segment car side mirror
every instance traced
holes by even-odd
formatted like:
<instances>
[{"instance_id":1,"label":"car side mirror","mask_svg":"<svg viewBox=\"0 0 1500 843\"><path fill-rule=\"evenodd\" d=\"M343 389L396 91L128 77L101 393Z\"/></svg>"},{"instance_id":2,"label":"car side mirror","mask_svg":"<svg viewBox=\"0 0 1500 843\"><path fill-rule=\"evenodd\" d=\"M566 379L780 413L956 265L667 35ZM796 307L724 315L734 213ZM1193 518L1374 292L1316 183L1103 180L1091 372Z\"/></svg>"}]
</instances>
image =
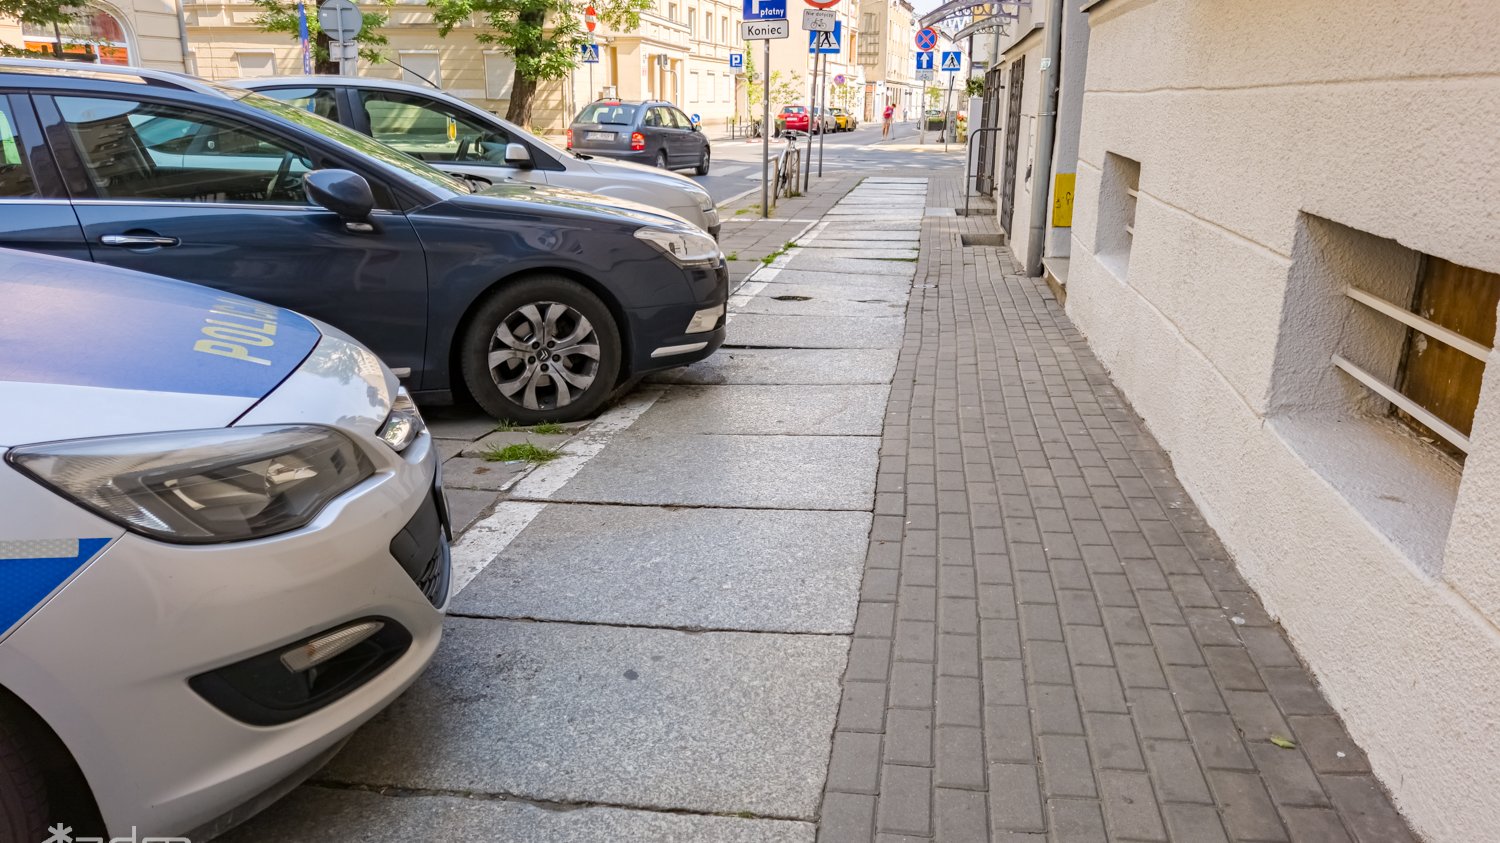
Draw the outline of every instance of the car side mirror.
<instances>
[{"instance_id":1,"label":"car side mirror","mask_svg":"<svg viewBox=\"0 0 1500 843\"><path fill-rule=\"evenodd\" d=\"M516 142L509 142L505 148L505 162L509 165L521 168L531 168L534 164L529 151L524 145Z\"/></svg>"},{"instance_id":2,"label":"car side mirror","mask_svg":"<svg viewBox=\"0 0 1500 843\"><path fill-rule=\"evenodd\" d=\"M372 189L365 178L351 171L339 169L312 170L304 178L304 184L309 197L316 204L339 215L345 222L348 230L362 233L372 232L374 228L368 221L375 204Z\"/></svg>"}]
</instances>

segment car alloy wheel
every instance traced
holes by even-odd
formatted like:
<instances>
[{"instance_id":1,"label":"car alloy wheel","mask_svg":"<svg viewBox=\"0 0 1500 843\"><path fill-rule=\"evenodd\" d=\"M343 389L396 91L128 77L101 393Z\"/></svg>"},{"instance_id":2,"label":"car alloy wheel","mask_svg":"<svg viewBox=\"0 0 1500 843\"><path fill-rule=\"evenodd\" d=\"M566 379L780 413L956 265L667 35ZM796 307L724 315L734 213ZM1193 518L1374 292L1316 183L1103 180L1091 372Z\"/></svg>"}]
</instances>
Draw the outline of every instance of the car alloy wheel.
<instances>
[{"instance_id":1,"label":"car alloy wheel","mask_svg":"<svg viewBox=\"0 0 1500 843\"><path fill-rule=\"evenodd\" d=\"M710 172L711 158L711 152L709 147L705 146L703 150L700 162L695 171L697 175L706 175Z\"/></svg>"},{"instance_id":2,"label":"car alloy wheel","mask_svg":"<svg viewBox=\"0 0 1500 843\"><path fill-rule=\"evenodd\" d=\"M556 276L538 276L504 287L477 310L464 336L461 359L464 379L477 403L497 418L523 424L574 420L592 415L612 393L620 368L621 344L613 317L600 299L577 282Z\"/></svg>"}]
</instances>

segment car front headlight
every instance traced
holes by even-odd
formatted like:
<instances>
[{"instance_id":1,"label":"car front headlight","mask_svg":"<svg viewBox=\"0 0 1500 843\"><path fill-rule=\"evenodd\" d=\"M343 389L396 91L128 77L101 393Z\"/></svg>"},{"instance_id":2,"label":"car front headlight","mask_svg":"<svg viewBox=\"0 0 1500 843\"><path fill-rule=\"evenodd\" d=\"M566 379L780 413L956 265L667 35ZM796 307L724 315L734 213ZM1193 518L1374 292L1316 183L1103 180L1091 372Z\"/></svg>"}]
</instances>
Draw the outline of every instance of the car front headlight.
<instances>
[{"instance_id":1,"label":"car front headlight","mask_svg":"<svg viewBox=\"0 0 1500 843\"><path fill-rule=\"evenodd\" d=\"M635 230L635 237L650 244L681 266L693 266L716 265L720 259L721 255L716 241L705 233L686 229L645 227Z\"/></svg>"},{"instance_id":2,"label":"car front headlight","mask_svg":"<svg viewBox=\"0 0 1500 843\"><path fill-rule=\"evenodd\" d=\"M405 388L400 386L392 403L391 409L379 432L379 437L398 453L402 452L426 430L424 422L414 402Z\"/></svg>"},{"instance_id":3,"label":"car front headlight","mask_svg":"<svg viewBox=\"0 0 1500 843\"><path fill-rule=\"evenodd\" d=\"M15 448L6 460L47 487L131 531L169 542L195 544L249 540L292 530L311 522L326 504L375 473L369 457L351 438L334 429L311 425L284 425L173 432L65 441Z\"/></svg>"}]
</instances>

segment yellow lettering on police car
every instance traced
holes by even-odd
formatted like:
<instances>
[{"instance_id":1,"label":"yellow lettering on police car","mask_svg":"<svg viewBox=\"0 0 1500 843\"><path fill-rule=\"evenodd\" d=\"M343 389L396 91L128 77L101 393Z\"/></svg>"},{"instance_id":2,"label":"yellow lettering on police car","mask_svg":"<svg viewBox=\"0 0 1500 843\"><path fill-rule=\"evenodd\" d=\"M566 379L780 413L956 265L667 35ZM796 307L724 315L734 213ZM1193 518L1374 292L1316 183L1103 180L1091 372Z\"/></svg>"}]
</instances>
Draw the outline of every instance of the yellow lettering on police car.
<instances>
[{"instance_id":1,"label":"yellow lettering on police car","mask_svg":"<svg viewBox=\"0 0 1500 843\"><path fill-rule=\"evenodd\" d=\"M270 360L250 355L249 350L245 345L208 339L204 339L196 342L194 346L195 351L242 360L262 365L270 365Z\"/></svg>"},{"instance_id":2,"label":"yellow lettering on police car","mask_svg":"<svg viewBox=\"0 0 1500 843\"><path fill-rule=\"evenodd\" d=\"M276 323L272 321L259 320L254 324L247 324L240 322L233 322L210 318L206 320L209 324L222 326L230 328L253 331L267 335L276 335ZM240 317L236 314L224 314L244 319L251 319L247 316Z\"/></svg>"},{"instance_id":3,"label":"yellow lettering on police car","mask_svg":"<svg viewBox=\"0 0 1500 843\"><path fill-rule=\"evenodd\" d=\"M210 326L202 329L203 334L214 339L242 343L249 346L264 347L273 345L274 341L268 336L241 328L234 328L214 327Z\"/></svg>"},{"instance_id":4,"label":"yellow lettering on police car","mask_svg":"<svg viewBox=\"0 0 1500 843\"><path fill-rule=\"evenodd\" d=\"M200 331L208 338L195 341L194 351L241 360L261 365L270 365L271 360L252 355L249 349L274 346L277 309L257 303L220 298L208 313L241 321L227 321L210 317L205 319L206 324ZM245 324L252 320L259 324Z\"/></svg>"}]
</instances>

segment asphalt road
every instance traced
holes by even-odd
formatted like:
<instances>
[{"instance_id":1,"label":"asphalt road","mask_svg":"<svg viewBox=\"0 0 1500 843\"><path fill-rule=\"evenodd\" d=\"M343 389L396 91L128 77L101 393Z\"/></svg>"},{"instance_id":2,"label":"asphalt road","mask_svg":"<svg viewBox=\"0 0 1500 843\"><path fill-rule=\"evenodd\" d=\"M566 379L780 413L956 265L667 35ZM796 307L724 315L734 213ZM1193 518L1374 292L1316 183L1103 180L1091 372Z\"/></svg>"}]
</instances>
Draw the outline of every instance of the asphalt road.
<instances>
[{"instance_id":1,"label":"asphalt road","mask_svg":"<svg viewBox=\"0 0 1500 843\"><path fill-rule=\"evenodd\" d=\"M863 125L853 132L830 133L822 139L823 172L846 172L852 169L874 171L888 167L905 165L913 153L912 146L919 139L915 122L894 125L890 138L882 139L880 126L878 122ZM715 200L721 204L758 187L761 173L761 140L723 139L712 142L713 166L707 176L690 176L708 190ZM771 138L772 150L785 146L785 141ZM811 146L816 156L820 139L814 136ZM813 161L813 174L817 174L817 157ZM928 147L941 149L941 145L929 143ZM928 141L933 140L935 133L928 133Z\"/></svg>"}]
</instances>

